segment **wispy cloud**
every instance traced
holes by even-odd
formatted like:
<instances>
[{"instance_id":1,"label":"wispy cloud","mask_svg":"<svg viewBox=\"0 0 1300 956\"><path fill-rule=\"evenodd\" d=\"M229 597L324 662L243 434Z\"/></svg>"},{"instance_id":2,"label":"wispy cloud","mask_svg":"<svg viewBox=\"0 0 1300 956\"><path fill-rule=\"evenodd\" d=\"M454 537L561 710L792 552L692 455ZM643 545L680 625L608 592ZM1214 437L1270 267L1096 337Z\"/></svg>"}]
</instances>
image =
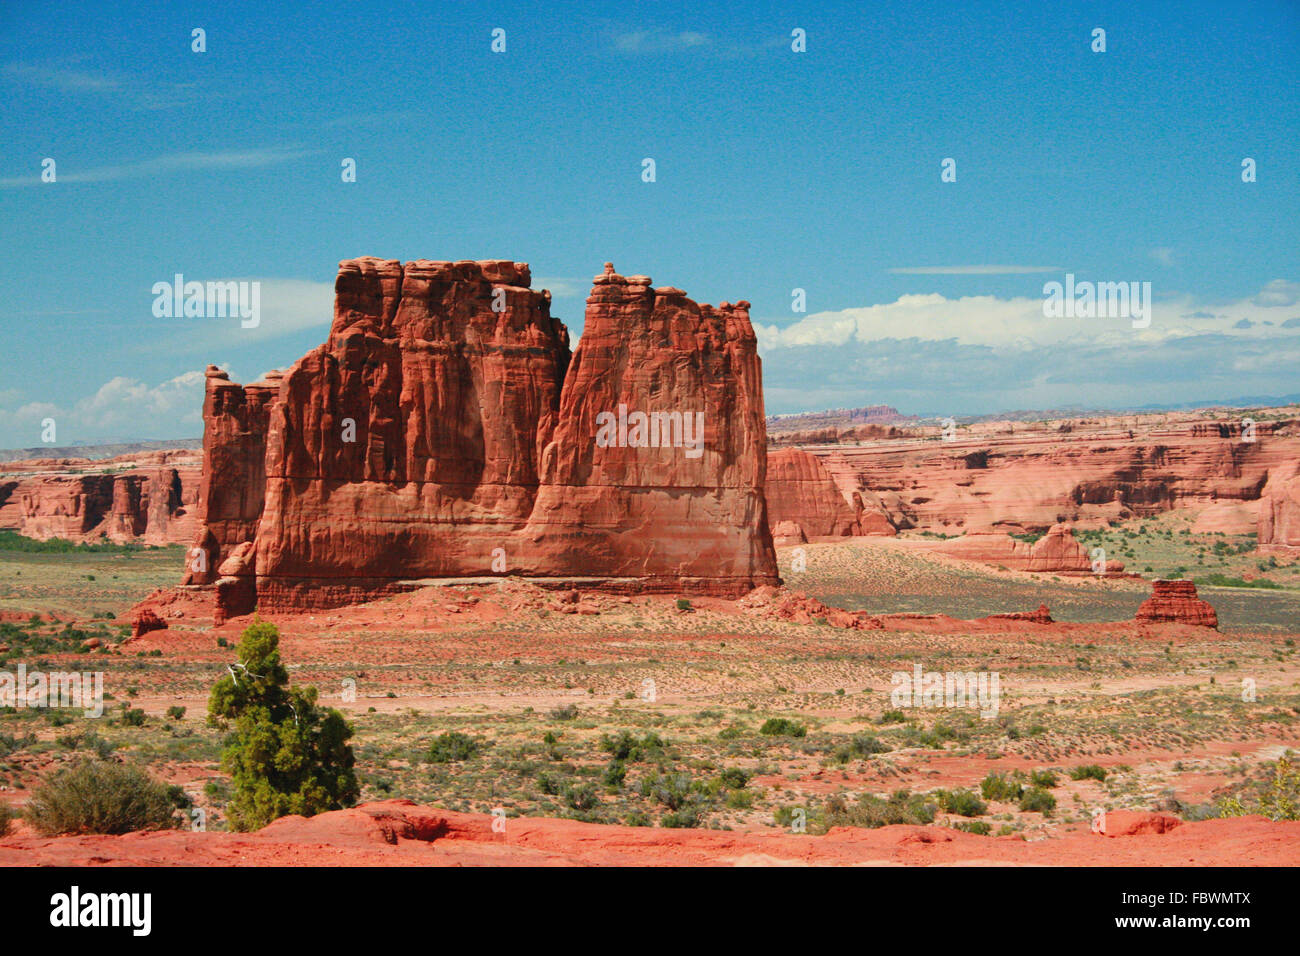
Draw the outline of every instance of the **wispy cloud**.
<instances>
[{"instance_id":1,"label":"wispy cloud","mask_svg":"<svg viewBox=\"0 0 1300 956\"><path fill-rule=\"evenodd\" d=\"M708 35L693 31L670 32L655 28L614 34L613 40L616 49L624 53L661 53L709 47L713 42Z\"/></svg>"},{"instance_id":2,"label":"wispy cloud","mask_svg":"<svg viewBox=\"0 0 1300 956\"><path fill-rule=\"evenodd\" d=\"M189 171L258 167L287 162L318 153L298 147L270 147L254 149L213 152L194 152L167 154L142 161L68 171L65 165L58 166L56 183L99 182L164 175ZM23 188L43 184L38 174L25 177L0 178L0 189Z\"/></svg>"},{"instance_id":3,"label":"wispy cloud","mask_svg":"<svg viewBox=\"0 0 1300 956\"><path fill-rule=\"evenodd\" d=\"M956 265L954 266L936 266L891 268L889 272L895 274L920 275L1002 275L1059 272L1064 271L1058 266L994 265Z\"/></svg>"},{"instance_id":4,"label":"wispy cloud","mask_svg":"<svg viewBox=\"0 0 1300 956\"><path fill-rule=\"evenodd\" d=\"M55 89L69 93L115 93L124 89L124 83L121 79L72 69L19 63L10 63L5 66L4 71L8 76L20 82Z\"/></svg>"},{"instance_id":5,"label":"wispy cloud","mask_svg":"<svg viewBox=\"0 0 1300 956\"><path fill-rule=\"evenodd\" d=\"M1175 263L1175 253L1173 249L1169 247L1157 247L1150 250L1150 257L1157 262L1165 266L1173 266Z\"/></svg>"},{"instance_id":6,"label":"wispy cloud","mask_svg":"<svg viewBox=\"0 0 1300 956\"><path fill-rule=\"evenodd\" d=\"M201 93L198 84L169 82L155 78L143 79L109 73L99 73L66 64L34 64L11 62L4 66L3 75L11 81L29 87L51 90L72 96L89 95L110 98L131 110L148 111L168 109L193 103ZM213 94L205 92L204 97L212 98Z\"/></svg>"}]
</instances>

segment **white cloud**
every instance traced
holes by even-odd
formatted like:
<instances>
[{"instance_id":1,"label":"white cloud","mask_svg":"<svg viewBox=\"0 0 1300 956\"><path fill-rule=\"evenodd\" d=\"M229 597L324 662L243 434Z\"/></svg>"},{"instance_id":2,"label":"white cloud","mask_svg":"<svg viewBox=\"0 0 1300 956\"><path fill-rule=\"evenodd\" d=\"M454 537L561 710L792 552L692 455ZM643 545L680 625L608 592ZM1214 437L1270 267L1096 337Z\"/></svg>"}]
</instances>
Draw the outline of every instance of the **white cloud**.
<instances>
[{"instance_id":1,"label":"white cloud","mask_svg":"<svg viewBox=\"0 0 1300 956\"><path fill-rule=\"evenodd\" d=\"M225 346L236 347L283 337L309 329L320 328L322 342L333 318L334 283L282 278L245 279L201 276L186 274L184 280L219 283L234 282L258 282L260 287L260 319L257 327L245 328L238 313L223 317L185 317L157 318L152 315L153 294L141 295L139 312L153 324L149 327L154 333L139 343L138 350L145 351L204 348L209 349ZM158 281L174 282L174 276L158 276Z\"/></svg>"},{"instance_id":2,"label":"white cloud","mask_svg":"<svg viewBox=\"0 0 1300 956\"><path fill-rule=\"evenodd\" d=\"M1153 302L1151 326L1146 329L1133 329L1130 318L1045 318L1042 298L973 296L950 299L936 293L903 296L892 303L813 314L788 325L754 323L760 346L767 351L804 346L838 346L889 339L947 342L1011 352L1051 346L1092 347L1100 345L1126 346L1138 341L1150 343L1210 333L1253 339L1295 334L1276 325L1263 325L1266 310L1300 290L1300 284L1274 279L1259 296L1207 311L1188 295Z\"/></svg>"},{"instance_id":3,"label":"white cloud","mask_svg":"<svg viewBox=\"0 0 1300 956\"><path fill-rule=\"evenodd\" d=\"M286 162L311 155L315 152L294 147L270 147L216 152L193 152L168 154L137 162L83 169L70 168L65 164L58 164L56 185L62 183L98 182L171 174L177 172L197 170L259 167ZM31 176L0 178L0 189L20 188L41 185L40 173Z\"/></svg>"},{"instance_id":4,"label":"white cloud","mask_svg":"<svg viewBox=\"0 0 1300 956\"><path fill-rule=\"evenodd\" d=\"M1175 254L1173 249L1169 247L1158 247L1150 250L1150 255L1152 259L1165 266L1173 266L1175 263Z\"/></svg>"},{"instance_id":5,"label":"white cloud","mask_svg":"<svg viewBox=\"0 0 1300 956\"><path fill-rule=\"evenodd\" d=\"M693 31L684 31L677 33L672 33L659 29L650 29L622 33L614 36L614 45L620 52L631 53L653 53L670 52L707 46L711 44L711 40L707 35Z\"/></svg>"},{"instance_id":6,"label":"white cloud","mask_svg":"<svg viewBox=\"0 0 1300 956\"><path fill-rule=\"evenodd\" d=\"M7 447L39 447L42 421L47 418L55 419L57 444L102 440L116 437L143 438L187 437L201 435L205 372L189 371L154 386L123 376L114 377L103 384L92 394L68 405L45 400L30 401L9 411L0 404L0 418L5 424L0 430L0 443ZM15 393L7 392L4 397L12 402Z\"/></svg>"},{"instance_id":7,"label":"white cloud","mask_svg":"<svg viewBox=\"0 0 1300 956\"><path fill-rule=\"evenodd\" d=\"M1267 308L1295 305L1300 299L1300 282L1283 279L1274 279L1265 285L1264 289L1250 301L1255 305Z\"/></svg>"}]
</instances>

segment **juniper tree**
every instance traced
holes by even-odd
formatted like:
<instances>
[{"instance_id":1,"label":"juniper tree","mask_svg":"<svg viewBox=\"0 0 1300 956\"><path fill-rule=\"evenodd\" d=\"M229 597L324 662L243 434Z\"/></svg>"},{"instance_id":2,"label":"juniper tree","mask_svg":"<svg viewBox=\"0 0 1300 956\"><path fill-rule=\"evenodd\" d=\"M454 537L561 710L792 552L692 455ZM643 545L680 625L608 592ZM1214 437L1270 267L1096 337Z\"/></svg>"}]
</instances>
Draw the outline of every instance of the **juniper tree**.
<instances>
[{"instance_id":1,"label":"juniper tree","mask_svg":"<svg viewBox=\"0 0 1300 956\"><path fill-rule=\"evenodd\" d=\"M235 830L255 830L282 816L296 814L307 816L356 804L360 792L353 768L356 759L348 742L353 730L336 709L318 707L316 687L291 687L279 653L279 630L270 622L256 621L242 633L235 662L213 688L208 705L209 720L219 726L234 728L222 755L222 767L232 776L233 796L225 811Z\"/></svg>"}]
</instances>

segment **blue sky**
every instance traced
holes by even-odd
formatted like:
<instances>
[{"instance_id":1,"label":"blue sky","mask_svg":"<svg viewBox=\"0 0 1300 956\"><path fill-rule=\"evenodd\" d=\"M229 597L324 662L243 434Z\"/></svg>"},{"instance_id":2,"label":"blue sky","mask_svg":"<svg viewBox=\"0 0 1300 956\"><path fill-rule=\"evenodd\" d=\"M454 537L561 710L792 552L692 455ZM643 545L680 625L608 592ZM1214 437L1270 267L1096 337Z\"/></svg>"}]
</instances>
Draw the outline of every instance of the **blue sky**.
<instances>
[{"instance_id":1,"label":"blue sky","mask_svg":"<svg viewBox=\"0 0 1300 956\"><path fill-rule=\"evenodd\" d=\"M39 445L42 418L55 417L59 443L198 436L202 370L211 361L244 382L291 363L326 336L336 262L363 254L404 259L510 258L528 262L576 338L590 279L606 260L707 301L749 299L760 338L769 413L884 402L918 414L962 416L1052 406L1118 407L1300 392L1300 197L1300 8L1295 3L877 4L382 4L51 4L8 0L0 19L0 448ZM244 330L237 319L156 319L150 287L179 273L196 280L255 279L263 283L263 325ZM1086 281L1150 281L1155 304L1152 327L1135 331L1128 320L1043 318L1043 285L1069 272ZM357 183L341 182L342 158L356 159ZM957 160L957 182L941 183L941 160ZM192 28L206 30L207 53L191 52ZM791 51L793 28L807 30L807 53ZM44 158L56 160L57 182L39 182ZM506 53L491 53L491 30L506 30ZM1241 182L1242 158L1256 160L1257 182ZM1095 27L1106 29L1106 53L1090 50ZM794 288L806 290L807 312L791 312ZM656 160L656 182L641 181L643 158Z\"/></svg>"}]
</instances>

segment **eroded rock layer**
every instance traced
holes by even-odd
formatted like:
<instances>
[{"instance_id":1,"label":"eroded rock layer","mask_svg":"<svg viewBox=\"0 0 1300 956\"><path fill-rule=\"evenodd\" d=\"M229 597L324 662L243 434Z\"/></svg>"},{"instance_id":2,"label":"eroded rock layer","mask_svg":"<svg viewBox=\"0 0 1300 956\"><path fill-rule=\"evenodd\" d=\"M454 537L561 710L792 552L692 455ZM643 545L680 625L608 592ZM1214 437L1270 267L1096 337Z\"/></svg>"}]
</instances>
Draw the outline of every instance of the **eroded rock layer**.
<instances>
[{"instance_id":1,"label":"eroded rock layer","mask_svg":"<svg viewBox=\"0 0 1300 956\"><path fill-rule=\"evenodd\" d=\"M207 516L185 584L215 586L220 618L253 610L296 610L344 605L410 587L419 579L516 573L560 580L595 578L620 588L738 595L777 578L763 495L766 454L760 367L746 304L697 305L676 289L651 289L649 279L606 272L595 279L581 345L570 361L567 329L550 314L550 293L533 290L527 264L508 262L408 262L366 258L341 262L330 338L284 373L243 388L209 368L205 406L205 469L201 497Z\"/></svg>"},{"instance_id":2,"label":"eroded rock layer","mask_svg":"<svg viewBox=\"0 0 1300 956\"><path fill-rule=\"evenodd\" d=\"M1178 623L1217 628L1217 615L1212 605L1199 597L1194 583L1189 580L1155 580L1153 584L1153 593L1140 607L1136 615L1136 620L1145 623Z\"/></svg>"},{"instance_id":3,"label":"eroded rock layer","mask_svg":"<svg viewBox=\"0 0 1300 956\"><path fill-rule=\"evenodd\" d=\"M33 459L8 462L0 476L0 528L13 530L25 536L41 540L56 538L88 543L106 539L115 543L137 542L152 545L189 543L198 524L199 458L191 452L157 451L100 460L78 459Z\"/></svg>"}]
</instances>

